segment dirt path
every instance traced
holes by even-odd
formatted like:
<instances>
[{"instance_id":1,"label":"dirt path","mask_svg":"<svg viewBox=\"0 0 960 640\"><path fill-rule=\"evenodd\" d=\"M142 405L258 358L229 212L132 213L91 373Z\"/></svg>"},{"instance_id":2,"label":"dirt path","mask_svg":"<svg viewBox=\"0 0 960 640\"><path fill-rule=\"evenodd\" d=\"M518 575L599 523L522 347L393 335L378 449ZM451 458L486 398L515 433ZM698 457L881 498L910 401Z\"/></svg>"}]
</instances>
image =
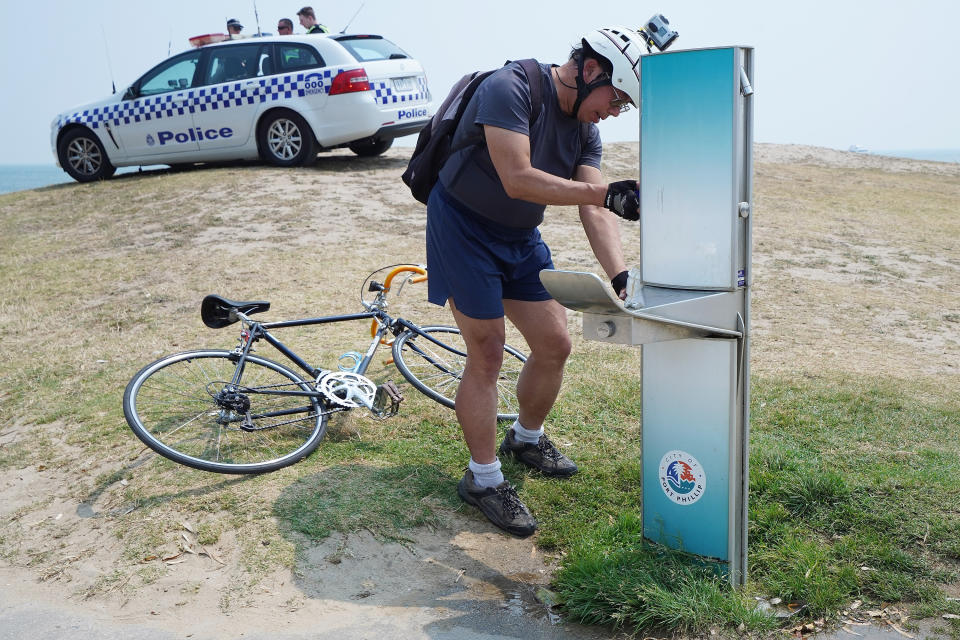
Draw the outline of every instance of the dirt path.
<instances>
[{"instance_id":1,"label":"dirt path","mask_svg":"<svg viewBox=\"0 0 960 640\"><path fill-rule=\"evenodd\" d=\"M596 639L613 637L608 631L565 623L535 596L550 577L534 543L508 538L472 519L452 523L452 531L414 531L415 545L384 544L365 533L331 536L324 543L311 547L293 575L286 570L262 579L254 593L246 593L224 613L222 599L230 592L229 573L209 557L191 556L155 584L126 595L106 594L90 598L70 592L71 584L56 580L39 581L33 569L0 567L0 639L115 638L358 638L382 637L481 640L492 638Z\"/></svg>"}]
</instances>

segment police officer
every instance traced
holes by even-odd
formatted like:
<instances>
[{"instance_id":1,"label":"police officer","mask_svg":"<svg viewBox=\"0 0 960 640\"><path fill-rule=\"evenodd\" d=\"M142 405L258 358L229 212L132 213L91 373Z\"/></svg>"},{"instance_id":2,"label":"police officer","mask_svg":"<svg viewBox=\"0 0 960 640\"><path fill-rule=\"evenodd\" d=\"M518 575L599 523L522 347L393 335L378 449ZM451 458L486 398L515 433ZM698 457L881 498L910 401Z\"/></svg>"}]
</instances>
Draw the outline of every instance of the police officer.
<instances>
[{"instance_id":1,"label":"police officer","mask_svg":"<svg viewBox=\"0 0 960 640\"><path fill-rule=\"evenodd\" d=\"M287 18L282 18L278 20L277 31L277 35L291 35L293 32L293 24L291 19Z\"/></svg>"},{"instance_id":2,"label":"police officer","mask_svg":"<svg viewBox=\"0 0 960 640\"><path fill-rule=\"evenodd\" d=\"M243 26L236 18L232 18L227 21L227 29L230 39L234 39L242 37L240 34L243 28Z\"/></svg>"},{"instance_id":3,"label":"police officer","mask_svg":"<svg viewBox=\"0 0 960 640\"><path fill-rule=\"evenodd\" d=\"M493 523L518 537L533 534L537 523L501 471L497 451L497 387L505 337L505 316L518 328L531 350L518 380L519 419L507 431L498 451L550 476L567 477L579 471L576 464L558 450L544 433L544 421L558 394L571 345L564 308L549 296L539 279L540 270L553 267L550 252L537 231L547 205L579 205L579 217L594 253L619 296L624 297L627 279L617 219L612 214L632 220L639 219L638 184L634 179L606 184L600 172L601 143L596 123L640 103L639 61L645 46L642 35L622 27L588 32L563 65L538 64L538 75L529 79L520 63L510 63L484 80L468 104L452 140L456 150L460 141L483 138L486 144L467 146L453 153L445 163L429 198L426 234L429 300L437 305L449 304L467 347L466 365L456 398L456 413L471 457L457 491L464 501L479 508ZM531 82L541 82L542 105L538 119L531 123Z\"/></svg>"},{"instance_id":4,"label":"police officer","mask_svg":"<svg viewBox=\"0 0 960 640\"><path fill-rule=\"evenodd\" d=\"M305 28L307 34L328 33L329 31L327 27L318 23L314 12L313 8L309 6L305 6L297 12L301 26Z\"/></svg>"}]
</instances>

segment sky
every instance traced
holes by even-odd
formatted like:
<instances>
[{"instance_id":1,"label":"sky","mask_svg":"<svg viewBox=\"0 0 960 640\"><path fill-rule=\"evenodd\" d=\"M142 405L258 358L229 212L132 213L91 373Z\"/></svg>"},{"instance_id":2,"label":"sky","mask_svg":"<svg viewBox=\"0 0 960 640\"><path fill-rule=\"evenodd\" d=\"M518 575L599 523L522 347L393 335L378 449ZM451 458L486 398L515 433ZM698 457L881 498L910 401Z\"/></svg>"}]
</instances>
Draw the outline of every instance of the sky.
<instances>
[{"instance_id":1,"label":"sky","mask_svg":"<svg viewBox=\"0 0 960 640\"><path fill-rule=\"evenodd\" d=\"M791 2L768 0L621 2L490 0L479 3L460 0L340 0L336 3L313 0L319 21L338 32L354 17L349 31L384 35L422 63L437 103L457 79L469 71L499 67L505 60L533 57L543 62L564 63L571 47L591 28L618 25L638 27L656 12L665 15L680 35L671 50L736 45L754 47L754 139L759 142L803 144L845 149L853 145L873 150L908 149L960 149L960 84L957 80L956 28L960 23L960 0L917 0L907 3L884 0L847 0ZM120 92L158 62L189 47L189 36L225 32L225 19L239 18L246 33L256 32L255 5L263 31L274 32L277 18L291 17L299 34L296 13L301 5L285 0L170 0L146 3L114 0L12 2L0 1L0 21L7 33L0 41L0 143L0 164L54 164L49 139L51 121L60 111L109 96L112 80ZM634 110L599 125L603 141L636 141L639 136L639 117Z\"/></svg>"}]
</instances>

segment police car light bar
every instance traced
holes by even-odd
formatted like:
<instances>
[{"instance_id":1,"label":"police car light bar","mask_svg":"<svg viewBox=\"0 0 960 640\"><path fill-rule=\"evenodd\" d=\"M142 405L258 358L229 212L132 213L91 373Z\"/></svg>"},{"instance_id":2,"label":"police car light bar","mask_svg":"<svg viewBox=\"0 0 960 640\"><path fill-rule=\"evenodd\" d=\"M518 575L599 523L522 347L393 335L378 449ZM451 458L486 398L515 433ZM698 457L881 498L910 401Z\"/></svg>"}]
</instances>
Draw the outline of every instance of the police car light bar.
<instances>
[{"instance_id":1,"label":"police car light bar","mask_svg":"<svg viewBox=\"0 0 960 640\"><path fill-rule=\"evenodd\" d=\"M191 46L199 48L205 45L221 42L226 40L230 37L226 34L219 33L217 34L208 34L195 36L188 39Z\"/></svg>"}]
</instances>

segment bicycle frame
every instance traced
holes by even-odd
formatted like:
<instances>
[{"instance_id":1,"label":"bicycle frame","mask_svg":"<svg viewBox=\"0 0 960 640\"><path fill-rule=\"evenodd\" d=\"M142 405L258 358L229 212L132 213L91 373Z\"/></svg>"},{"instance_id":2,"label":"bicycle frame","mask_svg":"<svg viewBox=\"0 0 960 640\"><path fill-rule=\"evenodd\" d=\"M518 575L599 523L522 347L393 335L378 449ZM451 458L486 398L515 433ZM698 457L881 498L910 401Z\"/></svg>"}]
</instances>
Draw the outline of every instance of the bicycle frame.
<instances>
[{"instance_id":1,"label":"bicycle frame","mask_svg":"<svg viewBox=\"0 0 960 640\"><path fill-rule=\"evenodd\" d=\"M393 270L387 277L374 302L364 304L369 311L359 313L316 317L295 320L263 323L254 321L240 311L236 313L242 324L241 343L234 351L239 357L231 384L239 387L245 362L255 342L263 339L315 381L328 370L312 366L275 336L270 331L284 328L308 326L350 321L372 319L373 323L371 330L372 340L366 352L352 371L363 376L381 344L387 344L385 338L388 332L396 336L405 331L409 331L461 356L466 354L443 343L424 331L418 326L402 318L393 318L382 309L392 278L403 271L413 271L423 274L423 269L404 266ZM259 389L258 393L269 395L324 397L320 391ZM437 367L443 369L440 364L435 363Z\"/></svg>"}]
</instances>

